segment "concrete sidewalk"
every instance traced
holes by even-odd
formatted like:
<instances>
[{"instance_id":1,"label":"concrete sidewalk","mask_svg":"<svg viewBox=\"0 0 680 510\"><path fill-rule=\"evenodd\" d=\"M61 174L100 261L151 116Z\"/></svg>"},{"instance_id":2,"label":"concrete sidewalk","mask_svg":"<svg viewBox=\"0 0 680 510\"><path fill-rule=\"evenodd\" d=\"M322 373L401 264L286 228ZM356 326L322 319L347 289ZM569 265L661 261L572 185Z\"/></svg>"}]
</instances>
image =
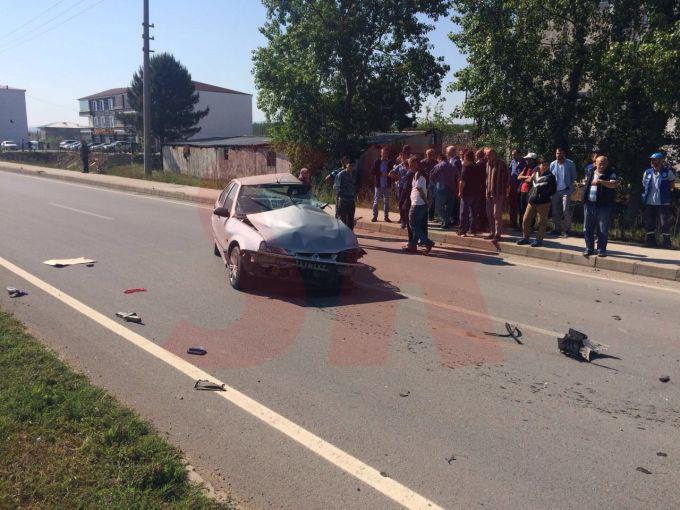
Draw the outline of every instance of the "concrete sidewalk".
<instances>
[{"instance_id":1,"label":"concrete sidewalk","mask_svg":"<svg viewBox=\"0 0 680 510\"><path fill-rule=\"evenodd\" d=\"M0 170L26 175L47 178L103 187L116 190L153 195L162 197L213 205L221 192L220 190L146 180L91 173L86 174L74 171L0 161Z\"/></svg>"},{"instance_id":2,"label":"concrete sidewalk","mask_svg":"<svg viewBox=\"0 0 680 510\"><path fill-rule=\"evenodd\" d=\"M680 251L651 248L631 244L608 242L608 258L600 258L593 256L587 258L582 255L585 248L583 237L557 238L548 234L544 240L544 247L516 246L517 236L505 235L500 243L484 240L481 235L474 237L459 237L454 230L446 231L430 226L429 237L435 242L453 246L457 246L505 254L509 254L585 266L662 279L680 281ZM372 212L369 208L356 208L357 228L369 231L403 236L406 241L406 230L399 227L398 215L394 215L393 223L386 223L379 219L376 223L371 222ZM507 233L513 233L508 228Z\"/></svg>"},{"instance_id":3,"label":"concrete sidewalk","mask_svg":"<svg viewBox=\"0 0 680 510\"><path fill-rule=\"evenodd\" d=\"M652 249L636 245L610 242L608 252L609 258L600 259L594 256L589 258L583 257L584 244L582 238L553 238L549 235L544 242L544 247L538 248L515 245L516 237L507 236L505 241L498 243L485 240L480 237L458 237L454 231L442 231L436 228L430 228L430 238L438 243L505 254L509 254L616 271L661 279L680 281L680 251ZM59 180L129 192L151 195L209 205L213 205L222 191L218 190L99 174L85 174L73 171L0 161L0 170L25 175ZM406 237L406 232L400 228L398 223L371 222L372 212L364 207L356 210L357 227L366 231L379 232Z\"/></svg>"}]
</instances>

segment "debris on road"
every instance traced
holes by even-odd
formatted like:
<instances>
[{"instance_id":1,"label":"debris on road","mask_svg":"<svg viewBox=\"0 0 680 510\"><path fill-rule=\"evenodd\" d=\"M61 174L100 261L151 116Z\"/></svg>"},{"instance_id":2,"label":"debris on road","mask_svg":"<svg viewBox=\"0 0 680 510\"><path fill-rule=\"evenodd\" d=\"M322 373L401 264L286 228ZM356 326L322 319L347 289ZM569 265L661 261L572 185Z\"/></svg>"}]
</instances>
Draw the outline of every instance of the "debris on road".
<instances>
[{"instance_id":1,"label":"debris on road","mask_svg":"<svg viewBox=\"0 0 680 510\"><path fill-rule=\"evenodd\" d=\"M670 377L665 375L659 378L659 381L663 383L666 383L670 381Z\"/></svg>"},{"instance_id":2,"label":"debris on road","mask_svg":"<svg viewBox=\"0 0 680 510\"><path fill-rule=\"evenodd\" d=\"M668 455L664 452L657 452L657 454L656 455L660 457L667 457Z\"/></svg>"},{"instance_id":3,"label":"debris on road","mask_svg":"<svg viewBox=\"0 0 680 510\"><path fill-rule=\"evenodd\" d=\"M643 467L638 467L637 466L636 471L646 474L651 475L652 473L652 472Z\"/></svg>"},{"instance_id":4,"label":"debris on road","mask_svg":"<svg viewBox=\"0 0 680 510\"><path fill-rule=\"evenodd\" d=\"M408 397L410 395L410 391L408 390L404 390L399 393L400 397Z\"/></svg>"},{"instance_id":5,"label":"debris on road","mask_svg":"<svg viewBox=\"0 0 680 510\"><path fill-rule=\"evenodd\" d=\"M142 324L142 320L140 316L135 312L116 312L116 316L117 316L123 319L127 322L131 322L139 324Z\"/></svg>"},{"instance_id":6,"label":"debris on road","mask_svg":"<svg viewBox=\"0 0 680 510\"><path fill-rule=\"evenodd\" d=\"M6 289L10 298L16 298L21 297L28 294L26 292L18 289L14 287L8 286Z\"/></svg>"},{"instance_id":7,"label":"debris on road","mask_svg":"<svg viewBox=\"0 0 680 510\"><path fill-rule=\"evenodd\" d=\"M454 457L456 456L452 455L450 457L446 459L448 464L450 464L457 459Z\"/></svg>"},{"instance_id":8,"label":"debris on road","mask_svg":"<svg viewBox=\"0 0 680 510\"><path fill-rule=\"evenodd\" d=\"M187 350L187 354L196 355L201 355L199 356L205 355L207 354L207 350L200 346L196 346L198 347L191 347Z\"/></svg>"},{"instance_id":9,"label":"debris on road","mask_svg":"<svg viewBox=\"0 0 680 510\"><path fill-rule=\"evenodd\" d=\"M617 321L621 321L622 319L621 317L617 315L613 315L612 318Z\"/></svg>"},{"instance_id":10,"label":"debris on road","mask_svg":"<svg viewBox=\"0 0 680 510\"><path fill-rule=\"evenodd\" d=\"M129 288L124 291L124 294L130 294L142 292L147 292L147 289L145 288Z\"/></svg>"},{"instance_id":11,"label":"debris on road","mask_svg":"<svg viewBox=\"0 0 680 510\"><path fill-rule=\"evenodd\" d=\"M558 347L561 352L568 356L575 358L581 358L590 363L592 353L599 354L604 351L607 350L608 346L590 341L587 336L583 333L570 328L567 334L562 338L558 340Z\"/></svg>"},{"instance_id":12,"label":"debris on road","mask_svg":"<svg viewBox=\"0 0 680 510\"><path fill-rule=\"evenodd\" d=\"M523 335L520 329L515 325L506 322L505 327L507 331L507 334L502 334L491 332L484 332L484 334L488 336L492 336L504 338L513 338L518 344L523 345L523 343L520 339Z\"/></svg>"},{"instance_id":13,"label":"debris on road","mask_svg":"<svg viewBox=\"0 0 680 510\"><path fill-rule=\"evenodd\" d=\"M389 477L388 473L385 471L381 471L380 474L383 477Z\"/></svg>"},{"instance_id":14,"label":"debris on road","mask_svg":"<svg viewBox=\"0 0 680 510\"><path fill-rule=\"evenodd\" d=\"M77 265L84 264L90 266L97 262L91 259L88 259L84 257L68 259L51 259L43 262L44 264L59 268L66 267L72 265Z\"/></svg>"},{"instance_id":15,"label":"debris on road","mask_svg":"<svg viewBox=\"0 0 680 510\"><path fill-rule=\"evenodd\" d=\"M213 391L226 391L226 384L218 384L208 380L200 380L200 379L195 382L194 389L198 390Z\"/></svg>"}]
</instances>

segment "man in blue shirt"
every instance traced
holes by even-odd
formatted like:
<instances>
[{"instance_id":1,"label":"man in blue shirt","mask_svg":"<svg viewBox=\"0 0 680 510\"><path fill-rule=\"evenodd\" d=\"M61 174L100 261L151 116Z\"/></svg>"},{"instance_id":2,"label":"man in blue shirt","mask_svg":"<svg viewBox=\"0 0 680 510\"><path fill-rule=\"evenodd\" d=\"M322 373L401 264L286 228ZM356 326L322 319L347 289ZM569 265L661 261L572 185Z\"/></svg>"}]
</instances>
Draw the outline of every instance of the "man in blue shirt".
<instances>
[{"instance_id":1,"label":"man in blue shirt","mask_svg":"<svg viewBox=\"0 0 680 510\"><path fill-rule=\"evenodd\" d=\"M388 156L388 150L385 146L380 149L380 159L374 163L372 173L374 184L375 193L373 205L373 215L372 222L376 222L378 217L379 201L381 197L383 201L384 221L390 223L389 213L391 190L391 182L389 174L393 167L393 163Z\"/></svg>"},{"instance_id":2,"label":"man in blue shirt","mask_svg":"<svg viewBox=\"0 0 680 510\"><path fill-rule=\"evenodd\" d=\"M556 151L556 160L551 163L550 170L556 178L557 182L557 192L552 196L551 203L552 216L554 227L552 234L564 237L571 235L571 228L572 222L571 218L570 199L571 195L575 188L576 172L576 168L574 162L566 157L565 149L559 148Z\"/></svg>"},{"instance_id":3,"label":"man in blue shirt","mask_svg":"<svg viewBox=\"0 0 680 510\"><path fill-rule=\"evenodd\" d=\"M670 232L671 208L671 196L675 181L675 174L665 163L665 158L662 153L658 152L651 155L651 167L644 171L642 182L643 188L642 200L645 208L644 218L646 233L645 244L650 247L656 246L656 233L657 217L660 223L663 236L663 242L662 247L668 249L672 248Z\"/></svg>"}]
</instances>

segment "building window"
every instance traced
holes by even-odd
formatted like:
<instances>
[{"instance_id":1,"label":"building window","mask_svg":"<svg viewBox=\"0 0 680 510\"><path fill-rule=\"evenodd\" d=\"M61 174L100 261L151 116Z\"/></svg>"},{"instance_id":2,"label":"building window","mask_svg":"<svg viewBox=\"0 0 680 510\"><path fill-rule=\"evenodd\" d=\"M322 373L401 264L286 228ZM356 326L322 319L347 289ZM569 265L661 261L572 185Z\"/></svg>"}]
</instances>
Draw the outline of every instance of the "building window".
<instances>
[{"instance_id":1,"label":"building window","mask_svg":"<svg viewBox=\"0 0 680 510\"><path fill-rule=\"evenodd\" d=\"M98 117L94 116L96 117L93 117L93 124L95 128L99 128Z\"/></svg>"},{"instance_id":2,"label":"building window","mask_svg":"<svg viewBox=\"0 0 680 510\"><path fill-rule=\"evenodd\" d=\"M113 110L114 106L114 99L112 98L108 98L108 108L109 110Z\"/></svg>"},{"instance_id":3,"label":"building window","mask_svg":"<svg viewBox=\"0 0 680 510\"><path fill-rule=\"evenodd\" d=\"M267 166L270 167L276 167L276 152L272 151L267 151L266 157L267 159Z\"/></svg>"},{"instance_id":4,"label":"building window","mask_svg":"<svg viewBox=\"0 0 680 510\"><path fill-rule=\"evenodd\" d=\"M91 101L91 111L97 111L97 102L98 101L95 100Z\"/></svg>"},{"instance_id":5,"label":"building window","mask_svg":"<svg viewBox=\"0 0 680 510\"><path fill-rule=\"evenodd\" d=\"M104 101L100 99L99 101L98 99L98 109L101 111L105 110L104 109Z\"/></svg>"},{"instance_id":6,"label":"building window","mask_svg":"<svg viewBox=\"0 0 680 510\"><path fill-rule=\"evenodd\" d=\"M108 119L109 127L113 128L114 126L114 116L109 116Z\"/></svg>"}]
</instances>

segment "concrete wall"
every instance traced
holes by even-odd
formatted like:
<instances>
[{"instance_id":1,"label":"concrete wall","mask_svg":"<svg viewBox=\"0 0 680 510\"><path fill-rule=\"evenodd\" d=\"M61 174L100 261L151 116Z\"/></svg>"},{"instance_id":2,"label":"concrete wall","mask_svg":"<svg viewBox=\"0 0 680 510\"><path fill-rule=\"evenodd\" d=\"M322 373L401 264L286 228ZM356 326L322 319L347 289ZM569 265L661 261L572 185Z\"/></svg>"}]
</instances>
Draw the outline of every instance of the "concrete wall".
<instances>
[{"instance_id":1,"label":"concrete wall","mask_svg":"<svg viewBox=\"0 0 680 510\"><path fill-rule=\"evenodd\" d=\"M11 140L20 145L22 139L29 140L26 110L25 95L25 91L8 88L0 88L0 141Z\"/></svg>"},{"instance_id":2,"label":"concrete wall","mask_svg":"<svg viewBox=\"0 0 680 510\"><path fill-rule=\"evenodd\" d=\"M238 177L275 173L289 173L291 169L291 164L283 154L277 154L275 167L267 165L267 155L271 148L266 146L235 148L207 147L190 147L188 157L184 157L184 146L164 146L162 151L164 170L209 179L226 181ZM228 154L228 158L225 158L225 150Z\"/></svg>"},{"instance_id":3,"label":"concrete wall","mask_svg":"<svg viewBox=\"0 0 680 510\"><path fill-rule=\"evenodd\" d=\"M219 138L225 138L252 134L252 96L248 95L199 91L199 102L196 108L202 110L209 106L209 114L200 121L201 131L195 135L192 139Z\"/></svg>"}]
</instances>

